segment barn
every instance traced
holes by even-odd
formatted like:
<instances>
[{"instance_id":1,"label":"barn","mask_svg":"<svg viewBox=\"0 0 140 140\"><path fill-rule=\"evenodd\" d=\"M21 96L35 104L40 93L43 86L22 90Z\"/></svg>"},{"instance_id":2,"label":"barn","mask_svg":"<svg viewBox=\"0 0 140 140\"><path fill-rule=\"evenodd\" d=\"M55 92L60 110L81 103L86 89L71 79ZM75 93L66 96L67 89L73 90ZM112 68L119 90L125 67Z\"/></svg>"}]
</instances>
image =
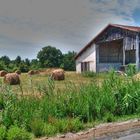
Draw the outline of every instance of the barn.
<instances>
[{"instance_id":1,"label":"barn","mask_svg":"<svg viewBox=\"0 0 140 140\"><path fill-rule=\"evenodd\" d=\"M114 24L109 24L93 39L77 54L75 58L76 62L76 71L79 73L86 71L100 72L107 71L111 68L116 69L114 70L119 70L129 64L132 63L136 64L136 68L139 69L139 60L140 56L139 45L140 31L140 27L122 25Z\"/></svg>"}]
</instances>

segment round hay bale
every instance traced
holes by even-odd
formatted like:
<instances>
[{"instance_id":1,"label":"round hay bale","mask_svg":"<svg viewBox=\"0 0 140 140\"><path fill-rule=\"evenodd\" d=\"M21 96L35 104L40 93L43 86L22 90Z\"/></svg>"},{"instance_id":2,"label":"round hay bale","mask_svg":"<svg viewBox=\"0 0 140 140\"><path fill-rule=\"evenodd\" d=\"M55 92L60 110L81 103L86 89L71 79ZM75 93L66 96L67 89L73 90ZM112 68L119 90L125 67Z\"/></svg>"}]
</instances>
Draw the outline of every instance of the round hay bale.
<instances>
[{"instance_id":1,"label":"round hay bale","mask_svg":"<svg viewBox=\"0 0 140 140\"><path fill-rule=\"evenodd\" d=\"M34 70L30 70L28 73L28 75L34 75Z\"/></svg>"},{"instance_id":2,"label":"round hay bale","mask_svg":"<svg viewBox=\"0 0 140 140\"><path fill-rule=\"evenodd\" d=\"M3 77L7 74L7 72L3 70L1 71L0 72L0 76Z\"/></svg>"},{"instance_id":3,"label":"round hay bale","mask_svg":"<svg viewBox=\"0 0 140 140\"><path fill-rule=\"evenodd\" d=\"M9 73L5 75L4 78L4 83L11 85L16 85L20 84L20 79L18 74L16 73Z\"/></svg>"},{"instance_id":4,"label":"round hay bale","mask_svg":"<svg viewBox=\"0 0 140 140\"><path fill-rule=\"evenodd\" d=\"M31 75L39 74L39 71L35 70L30 70L28 73L28 75L32 76Z\"/></svg>"},{"instance_id":5,"label":"round hay bale","mask_svg":"<svg viewBox=\"0 0 140 140\"><path fill-rule=\"evenodd\" d=\"M53 71L52 70L51 77L52 79L57 80L64 80L65 78L64 70L62 69L57 69Z\"/></svg>"},{"instance_id":6,"label":"round hay bale","mask_svg":"<svg viewBox=\"0 0 140 140\"><path fill-rule=\"evenodd\" d=\"M140 73L136 73L138 74L135 74L132 78L137 81L140 81Z\"/></svg>"},{"instance_id":7,"label":"round hay bale","mask_svg":"<svg viewBox=\"0 0 140 140\"><path fill-rule=\"evenodd\" d=\"M21 73L21 71L20 70L16 70L15 73L17 73L19 76Z\"/></svg>"},{"instance_id":8,"label":"round hay bale","mask_svg":"<svg viewBox=\"0 0 140 140\"><path fill-rule=\"evenodd\" d=\"M34 70L34 74L39 74L41 73L37 70Z\"/></svg>"}]
</instances>

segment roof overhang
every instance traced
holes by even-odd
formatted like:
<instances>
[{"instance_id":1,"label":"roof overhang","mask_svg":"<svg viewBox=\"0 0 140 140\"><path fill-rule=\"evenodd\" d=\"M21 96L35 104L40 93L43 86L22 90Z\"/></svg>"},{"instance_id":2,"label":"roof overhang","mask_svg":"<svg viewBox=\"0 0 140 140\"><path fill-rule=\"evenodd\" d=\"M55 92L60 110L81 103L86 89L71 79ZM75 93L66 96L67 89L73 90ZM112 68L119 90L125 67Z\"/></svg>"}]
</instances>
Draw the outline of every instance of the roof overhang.
<instances>
[{"instance_id":1,"label":"roof overhang","mask_svg":"<svg viewBox=\"0 0 140 140\"><path fill-rule=\"evenodd\" d=\"M100 33L96 35L85 47L81 49L81 51L75 56L75 60L76 59L85 51L95 43L97 38L105 31L110 27L114 27L119 28L121 29L130 31L139 33L140 31L140 27L132 26L121 25L115 24L109 24L102 30L100 31L102 32L98 32Z\"/></svg>"}]
</instances>

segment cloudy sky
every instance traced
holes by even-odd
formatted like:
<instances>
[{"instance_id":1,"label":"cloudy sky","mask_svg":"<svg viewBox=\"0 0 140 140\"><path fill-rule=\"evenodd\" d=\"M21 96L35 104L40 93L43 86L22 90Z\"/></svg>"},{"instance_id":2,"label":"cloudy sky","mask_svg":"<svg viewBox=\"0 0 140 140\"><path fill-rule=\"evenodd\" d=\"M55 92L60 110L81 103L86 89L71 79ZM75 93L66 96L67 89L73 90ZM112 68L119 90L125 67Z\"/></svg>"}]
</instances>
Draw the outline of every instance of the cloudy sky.
<instances>
[{"instance_id":1,"label":"cloudy sky","mask_svg":"<svg viewBox=\"0 0 140 140\"><path fill-rule=\"evenodd\" d=\"M22 56L22 58L36 58L37 53L43 46L51 45L62 50L62 52L66 52L70 50L79 51L83 47L105 26L109 23L125 24L139 26L140 24L140 0L0 0L0 56L4 55L8 55L12 60L18 55Z\"/></svg>"}]
</instances>

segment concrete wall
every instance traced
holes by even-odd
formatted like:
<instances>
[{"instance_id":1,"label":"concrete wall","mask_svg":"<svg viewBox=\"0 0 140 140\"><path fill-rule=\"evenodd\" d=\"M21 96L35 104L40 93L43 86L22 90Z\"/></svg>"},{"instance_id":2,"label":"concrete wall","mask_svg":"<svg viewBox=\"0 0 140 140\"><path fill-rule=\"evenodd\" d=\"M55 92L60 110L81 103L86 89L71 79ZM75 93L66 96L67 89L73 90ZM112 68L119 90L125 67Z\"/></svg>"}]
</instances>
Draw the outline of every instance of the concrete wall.
<instances>
[{"instance_id":1,"label":"concrete wall","mask_svg":"<svg viewBox=\"0 0 140 140\"><path fill-rule=\"evenodd\" d=\"M122 64L120 63L98 63L97 66L97 70L98 72L102 72L110 70L112 68L116 70L118 70Z\"/></svg>"},{"instance_id":2,"label":"concrete wall","mask_svg":"<svg viewBox=\"0 0 140 140\"><path fill-rule=\"evenodd\" d=\"M84 52L83 51L82 55L79 56L76 60L76 71L77 73L81 73L81 62L90 62L90 71L92 71L96 72L96 51L95 44L94 44Z\"/></svg>"}]
</instances>

